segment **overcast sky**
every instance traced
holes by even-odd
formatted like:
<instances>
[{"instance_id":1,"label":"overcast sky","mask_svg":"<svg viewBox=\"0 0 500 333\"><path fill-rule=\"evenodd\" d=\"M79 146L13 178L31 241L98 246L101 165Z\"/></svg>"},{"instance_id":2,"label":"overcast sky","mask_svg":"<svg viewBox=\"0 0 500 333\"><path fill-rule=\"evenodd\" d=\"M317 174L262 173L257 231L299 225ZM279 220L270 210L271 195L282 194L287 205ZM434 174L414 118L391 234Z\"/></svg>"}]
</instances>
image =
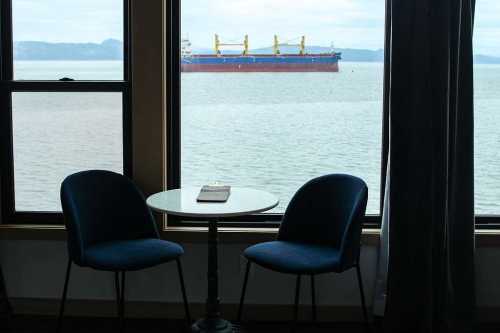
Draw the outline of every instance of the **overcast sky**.
<instances>
[{"instance_id":1,"label":"overcast sky","mask_svg":"<svg viewBox=\"0 0 500 333\"><path fill-rule=\"evenodd\" d=\"M123 0L13 0L13 29L15 41L78 42L100 42L109 38L123 40ZM146 1L158 1L156 0L142 0Z\"/></svg>"},{"instance_id":2,"label":"overcast sky","mask_svg":"<svg viewBox=\"0 0 500 333\"><path fill-rule=\"evenodd\" d=\"M274 33L280 36L280 40L297 42L300 35L306 35L306 44L313 45L344 47L374 49L383 48L384 8L385 0L207 0L182 0L181 19L183 36L188 36L195 48L211 48L213 44L213 34L218 33L223 41L234 42L241 42L245 34L249 35L251 48L263 47L272 45ZM56 42L99 42L109 38L122 39L122 0L13 0L14 22L14 40L32 40ZM500 0L476 0L475 53L500 55Z\"/></svg>"},{"instance_id":3,"label":"overcast sky","mask_svg":"<svg viewBox=\"0 0 500 333\"><path fill-rule=\"evenodd\" d=\"M272 46L274 33L278 35L281 41L295 39L296 43L301 35L306 35L306 44L313 45L330 46L332 42L337 47L347 47L376 49L383 47L384 7L384 0L311 0L305 1L281 0L183 0L181 10L182 33L184 37L188 36L194 47L212 47L215 32L219 34L222 41L242 41L244 34L249 34L250 48Z\"/></svg>"}]
</instances>

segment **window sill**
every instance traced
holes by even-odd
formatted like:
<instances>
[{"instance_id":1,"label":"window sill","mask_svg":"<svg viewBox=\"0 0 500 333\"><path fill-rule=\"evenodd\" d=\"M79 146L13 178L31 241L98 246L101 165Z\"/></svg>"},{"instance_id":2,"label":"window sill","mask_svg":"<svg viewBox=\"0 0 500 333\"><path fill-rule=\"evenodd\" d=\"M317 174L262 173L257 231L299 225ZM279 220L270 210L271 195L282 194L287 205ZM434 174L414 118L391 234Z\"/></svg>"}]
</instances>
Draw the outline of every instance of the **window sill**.
<instances>
[{"instance_id":1,"label":"window sill","mask_svg":"<svg viewBox=\"0 0 500 333\"><path fill-rule=\"evenodd\" d=\"M59 225L0 225L0 240L35 240L62 241L66 240L66 232L64 227ZM274 240L277 232L277 228L225 228L223 227L219 229L219 241L222 243L243 243L248 244ZM207 239L207 228L199 227L166 227L161 233L162 238L181 243L206 243ZM476 247L500 247L500 229L490 229L488 230L476 230ZM380 229L364 229L362 239L363 245L374 246L378 245L379 241Z\"/></svg>"},{"instance_id":2,"label":"window sill","mask_svg":"<svg viewBox=\"0 0 500 333\"><path fill-rule=\"evenodd\" d=\"M276 228L229 228L219 227L219 242L224 243L255 243L275 240L278 229ZM176 241L182 243L207 243L207 228L199 227L166 227L161 235L166 239ZM363 229L362 243L368 245L377 245L379 240L379 235L380 231L377 229Z\"/></svg>"},{"instance_id":3,"label":"window sill","mask_svg":"<svg viewBox=\"0 0 500 333\"><path fill-rule=\"evenodd\" d=\"M66 232L64 227L59 225L0 225L0 240L45 240L62 241L66 240ZM219 227L219 239L220 243L255 243L274 240L278 229L274 228L231 228ZM161 233L162 238L181 243L207 243L207 228L201 227L165 227ZM379 240L379 229L364 229L362 239L364 245L377 245Z\"/></svg>"}]
</instances>

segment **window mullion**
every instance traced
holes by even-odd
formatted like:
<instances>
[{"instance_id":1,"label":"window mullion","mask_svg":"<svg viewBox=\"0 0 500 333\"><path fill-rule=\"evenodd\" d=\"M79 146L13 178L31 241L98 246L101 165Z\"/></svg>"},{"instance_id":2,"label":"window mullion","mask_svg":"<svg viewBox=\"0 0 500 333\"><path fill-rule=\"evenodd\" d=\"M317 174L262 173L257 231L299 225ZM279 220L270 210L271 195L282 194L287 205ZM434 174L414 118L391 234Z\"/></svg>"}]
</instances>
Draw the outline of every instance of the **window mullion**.
<instances>
[{"instance_id":1,"label":"window mullion","mask_svg":"<svg viewBox=\"0 0 500 333\"><path fill-rule=\"evenodd\" d=\"M0 54L1 70L0 74L2 81L7 80L12 80L13 74L13 50L12 17L12 0L4 0L0 2L0 34L1 38L0 43L1 52Z\"/></svg>"}]
</instances>

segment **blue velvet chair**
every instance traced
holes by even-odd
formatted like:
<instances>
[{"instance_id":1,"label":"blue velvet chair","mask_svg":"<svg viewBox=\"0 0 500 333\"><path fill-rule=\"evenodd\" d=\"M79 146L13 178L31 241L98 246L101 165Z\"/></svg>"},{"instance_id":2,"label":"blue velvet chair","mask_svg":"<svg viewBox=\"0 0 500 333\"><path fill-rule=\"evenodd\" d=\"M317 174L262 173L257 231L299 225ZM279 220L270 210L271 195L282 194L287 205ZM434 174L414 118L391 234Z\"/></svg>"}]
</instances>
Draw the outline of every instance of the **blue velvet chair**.
<instances>
[{"instance_id":1,"label":"blue velvet chair","mask_svg":"<svg viewBox=\"0 0 500 333\"><path fill-rule=\"evenodd\" d=\"M313 320L316 320L315 283L315 275L329 273L340 273L352 268L356 269L364 317L368 328L368 319L359 264L361 229L367 203L368 191L365 181L349 175L333 174L316 178L308 182L299 189L290 202L285 212L276 240L251 246L244 251L244 255L248 261L243 286L237 320L241 321L242 311L250 267L254 263L271 270L283 273L297 275L296 282L294 313L294 326L298 316L298 305L301 277L309 274L311 281Z\"/></svg>"},{"instance_id":2,"label":"blue velvet chair","mask_svg":"<svg viewBox=\"0 0 500 333\"><path fill-rule=\"evenodd\" d=\"M160 239L158 231L152 214L141 192L127 177L113 172L97 170L91 170L77 173L69 176L63 181L61 188L61 200L67 232L67 242L69 254L69 258L56 332L60 332L72 264L104 271L114 272L114 277L120 327L123 331L125 279L125 272L139 270L172 261L176 261L187 320L191 321L188 307L180 258L184 251L180 245ZM121 283L119 277L121 273Z\"/></svg>"}]
</instances>

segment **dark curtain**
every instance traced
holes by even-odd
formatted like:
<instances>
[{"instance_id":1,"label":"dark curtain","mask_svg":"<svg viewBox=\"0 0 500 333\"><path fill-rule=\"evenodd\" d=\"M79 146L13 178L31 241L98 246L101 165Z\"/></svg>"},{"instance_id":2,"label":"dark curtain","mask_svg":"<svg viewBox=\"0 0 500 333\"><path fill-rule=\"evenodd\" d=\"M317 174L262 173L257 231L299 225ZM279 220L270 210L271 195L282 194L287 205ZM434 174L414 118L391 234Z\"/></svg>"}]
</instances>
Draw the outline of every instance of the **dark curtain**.
<instances>
[{"instance_id":1,"label":"dark curtain","mask_svg":"<svg viewBox=\"0 0 500 333\"><path fill-rule=\"evenodd\" d=\"M387 0L390 25L387 30L388 62L386 88L387 92L385 105L388 109L389 135L388 176L390 180L388 189L389 255L386 308L384 324L387 332L473 332L475 310L473 164L473 73L472 40L474 0Z\"/></svg>"}]
</instances>

